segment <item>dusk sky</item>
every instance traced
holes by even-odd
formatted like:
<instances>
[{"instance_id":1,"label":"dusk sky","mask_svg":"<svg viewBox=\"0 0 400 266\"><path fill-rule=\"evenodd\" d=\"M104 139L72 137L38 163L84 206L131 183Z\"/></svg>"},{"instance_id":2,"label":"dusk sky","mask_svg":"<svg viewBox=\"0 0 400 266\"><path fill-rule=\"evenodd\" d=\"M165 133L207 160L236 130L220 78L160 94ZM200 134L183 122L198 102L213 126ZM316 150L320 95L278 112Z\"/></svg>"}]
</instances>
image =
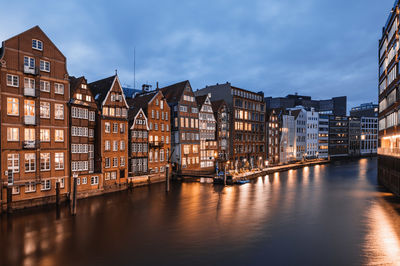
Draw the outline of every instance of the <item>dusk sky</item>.
<instances>
[{"instance_id":1,"label":"dusk sky","mask_svg":"<svg viewBox=\"0 0 400 266\"><path fill-rule=\"evenodd\" d=\"M194 89L217 83L230 82L236 86L255 91L264 91L266 96L282 96L296 92L320 99L348 95L348 108L364 102L377 102L377 60L378 40L394 0L272 0L247 1L209 0L197 1L157 1L153 0L139 1L3 1L9 12L2 12L0 19L0 39L5 40L36 25L40 26L67 57L69 75L79 76L83 75L91 82L114 74L117 68L122 84L134 87L133 54L136 46L136 88L140 87L143 82L154 85L158 81L163 86L189 79Z\"/></svg>"}]
</instances>

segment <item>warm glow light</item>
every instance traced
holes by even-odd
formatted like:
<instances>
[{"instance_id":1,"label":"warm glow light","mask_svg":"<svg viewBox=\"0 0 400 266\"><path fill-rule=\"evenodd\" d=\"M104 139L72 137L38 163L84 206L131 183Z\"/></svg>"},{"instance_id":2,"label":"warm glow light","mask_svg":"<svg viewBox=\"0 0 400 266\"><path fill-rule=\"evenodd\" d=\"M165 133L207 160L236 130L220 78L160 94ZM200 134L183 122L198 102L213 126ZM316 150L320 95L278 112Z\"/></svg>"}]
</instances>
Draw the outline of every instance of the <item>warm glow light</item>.
<instances>
[{"instance_id":1,"label":"warm glow light","mask_svg":"<svg viewBox=\"0 0 400 266\"><path fill-rule=\"evenodd\" d=\"M389 139L393 139L400 138L400 135L394 135L392 136L387 136L382 138L386 140Z\"/></svg>"}]
</instances>

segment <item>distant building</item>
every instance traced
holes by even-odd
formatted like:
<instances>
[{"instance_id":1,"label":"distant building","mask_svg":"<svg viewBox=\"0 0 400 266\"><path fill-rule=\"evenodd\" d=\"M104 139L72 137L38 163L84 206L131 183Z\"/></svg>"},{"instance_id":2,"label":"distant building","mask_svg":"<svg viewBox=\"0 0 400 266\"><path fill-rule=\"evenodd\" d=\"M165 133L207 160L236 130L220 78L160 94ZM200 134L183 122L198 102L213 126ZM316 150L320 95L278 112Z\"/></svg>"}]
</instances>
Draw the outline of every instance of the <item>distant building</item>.
<instances>
[{"instance_id":1,"label":"distant building","mask_svg":"<svg viewBox=\"0 0 400 266\"><path fill-rule=\"evenodd\" d=\"M213 100L225 100L230 111L231 122L230 133L230 157L232 161L231 166L235 169L239 169L243 167L250 168L263 168L266 157L265 142L265 106L263 93L257 93L236 87L228 83L209 86L195 92L196 96L205 95L211 92Z\"/></svg>"},{"instance_id":2,"label":"distant building","mask_svg":"<svg viewBox=\"0 0 400 266\"><path fill-rule=\"evenodd\" d=\"M345 116L335 116L331 115L329 118L329 155L331 158L340 157L347 157L349 153L349 117Z\"/></svg>"},{"instance_id":3,"label":"distant building","mask_svg":"<svg viewBox=\"0 0 400 266\"><path fill-rule=\"evenodd\" d=\"M294 142L295 154L296 160L302 160L306 158L307 154L306 146L307 142L307 111L301 106L299 106L294 108L288 109L294 117L295 121L295 144Z\"/></svg>"},{"instance_id":4,"label":"distant building","mask_svg":"<svg viewBox=\"0 0 400 266\"><path fill-rule=\"evenodd\" d=\"M378 104L373 104L372 102L370 103L366 103L359 105L361 106L353 107L350 111L350 116L355 117L378 117Z\"/></svg>"},{"instance_id":5,"label":"distant building","mask_svg":"<svg viewBox=\"0 0 400 266\"><path fill-rule=\"evenodd\" d=\"M280 120L281 110L279 109L274 109L267 112L266 119L266 131L267 139L266 137L267 147L267 159L269 163L269 165L272 165L279 164L280 160L279 152L280 150L280 130L281 132Z\"/></svg>"},{"instance_id":6,"label":"distant building","mask_svg":"<svg viewBox=\"0 0 400 266\"><path fill-rule=\"evenodd\" d=\"M372 155L376 155L377 153L378 141L378 118L376 117L362 117L361 120L361 141L360 152L361 156Z\"/></svg>"},{"instance_id":7,"label":"distant building","mask_svg":"<svg viewBox=\"0 0 400 266\"><path fill-rule=\"evenodd\" d=\"M216 137L218 148L217 166L220 170L224 169L225 165L230 163L229 160L230 148L229 144L230 132L230 116L229 112L228 107L224 100L219 100L217 101L212 101L212 107L214 112L214 116L216 120Z\"/></svg>"},{"instance_id":8,"label":"distant building","mask_svg":"<svg viewBox=\"0 0 400 266\"><path fill-rule=\"evenodd\" d=\"M345 116L347 111L347 96L335 97L331 99L327 100L312 100L310 96L303 96L295 94L296 95L288 95L285 97L275 97L277 98L269 97L265 97L266 107L268 109L274 109L279 108L284 109L293 108L297 106L303 106L305 109L310 110L310 108L314 108L316 112L326 114L331 114L341 116Z\"/></svg>"},{"instance_id":9,"label":"distant building","mask_svg":"<svg viewBox=\"0 0 400 266\"><path fill-rule=\"evenodd\" d=\"M357 157L360 156L361 136L361 123L360 118L356 117L350 117L348 118L349 122L348 132L349 140L349 156L353 157Z\"/></svg>"},{"instance_id":10,"label":"distant building","mask_svg":"<svg viewBox=\"0 0 400 266\"><path fill-rule=\"evenodd\" d=\"M280 150L280 163L288 163L296 160L295 149L295 116L289 111L284 111L281 117L281 127Z\"/></svg>"},{"instance_id":11,"label":"distant building","mask_svg":"<svg viewBox=\"0 0 400 266\"><path fill-rule=\"evenodd\" d=\"M329 154L328 153L329 132L329 115L323 114L319 114L319 119L318 140L318 158L325 159L327 159Z\"/></svg>"},{"instance_id":12,"label":"distant building","mask_svg":"<svg viewBox=\"0 0 400 266\"><path fill-rule=\"evenodd\" d=\"M319 114L313 109L315 108L311 108L311 110L307 111L307 115L306 144L306 148L307 158L317 158L318 156L319 144L318 145L319 124Z\"/></svg>"}]
</instances>

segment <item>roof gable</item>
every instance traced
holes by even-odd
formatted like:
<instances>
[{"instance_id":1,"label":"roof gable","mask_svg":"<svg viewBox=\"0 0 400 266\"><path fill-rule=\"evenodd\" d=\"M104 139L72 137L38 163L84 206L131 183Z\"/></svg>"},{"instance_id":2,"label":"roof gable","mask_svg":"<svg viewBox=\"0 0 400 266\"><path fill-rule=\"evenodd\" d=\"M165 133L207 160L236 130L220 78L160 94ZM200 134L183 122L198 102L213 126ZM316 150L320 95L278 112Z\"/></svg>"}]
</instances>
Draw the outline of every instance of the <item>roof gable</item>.
<instances>
[{"instance_id":1,"label":"roof gable","mask_svg":"<svg viewBox=\"0 0 400 266\"><path fill-rule=\"evenodd\" d=\"M161 90L165 97L168 103L174 103L179 102L183 95L186 88L187 89L188 88L193 93L190 83L187 79L186 81L181 82L162 88L161 89Z\"/></svg>"},{"instance_id":2,"label":"roof gable","mask_svg":"<svg viewBox=\"0 0 400 266\"><path fill-rule=\"evenodd\" d=\"M122 101L126 107L127 108L129 108L129 105L127 103L124 92L120 83L119 79L117 75L115 75L107 78L90 83L89 86L91 90L95 100L99 107L103 107L110 95L110 93L115 86L117 86L117 89L121 92L122 96Z\"/></svg>"},{"instance_id":3,"label":"roof gable","mask_svg":"<svg viewBox=\"0 0 400 266\"><path fill-rule=\"evenodd\" d=\"M145 120L145 125L147 130L149 130L147 117L142 108L138 108L140 109L135 109L137 110L135 114L134 113L133 122L131 128L130 128L131 130L135 128L136 122L136 120L141 116L139 115L143 115L143 119Z\"/></svg>"}]
</instances>

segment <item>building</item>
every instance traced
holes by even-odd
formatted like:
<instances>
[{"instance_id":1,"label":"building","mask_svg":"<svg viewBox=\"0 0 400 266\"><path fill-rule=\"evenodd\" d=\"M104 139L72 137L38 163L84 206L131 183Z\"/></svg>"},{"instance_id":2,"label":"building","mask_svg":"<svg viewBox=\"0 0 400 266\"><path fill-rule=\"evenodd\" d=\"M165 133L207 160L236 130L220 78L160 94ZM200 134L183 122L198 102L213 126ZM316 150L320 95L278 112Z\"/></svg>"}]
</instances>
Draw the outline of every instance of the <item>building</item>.
<instances>
[{"instance_id":1,"label":"building","mask_svg":"<svg viewBox=\"0 0 400 266\"><path fill-rule=\"evenodd\" d=\"M400 100L398 97L399 71L398 66L399 58L398 54L399 46L399 35L397 34L399 26L399 17L400 9L398 0L396 0L394 6L390 12L387 20L382 30L382 36L379 42L378 54L379 70L379 86L378 90L379 100L379 139L380 147L378 151L378 178L380 182L397 195L400 195L400 168L397 166L400 165L400 143L399 112L399 107Z\"/></svg>"},{"instance_id":2,"label":"building","mask_svg":"<svg viewBox=\"0 0 400 266\"><path fill-rule=\"evenodd\" d=\"M64 199L70 190L69 183L69 159L68 120L69 82L65 56L39 27L36 26L24 32L4 41L0 51L0 72L1 114L1 158L2 202L6 202L6 187L12 188L14 206L23 206L25 200L29 200L29 206L35 205L55 200L56 190L56 182L60 182L60 193Z\"/></svg>"},{"instance_id":3,"label":"building","mask_svg":"<svg viewBox=\"0 0 400 266\"><path fill-rule=\"evenodd\" d=\"M274 109L267 111L266 118L266 148L268 165L275 165L279 164L280 160L280 132L281 129L280 124L280 120L281 110L277 109Z\"/></svg>"},{"instance_id":4,"label":"building","mask_svg":"<svg viewBox=\"0 0 400 266\"><path fill-rule=\"evenodd\" d=\"M225 165L229 164L229 156L230 152L229 148L230 126L230 119L228 107L224 100L219 100L217 101L213 101L211 102L214 114L216 121L216 138L218 147L217 164L217 169L224 169Z\"/></svg>"},{"instance_id":5,"label":"building","mask_svg":"<svg viewBox=\"0 0 400 266\"><path fill-rule=\"evenodd\" d=\"M366 103L359 105L361 106L353 107L350 111L350 116L353 117L359 117L357 118L366 117L378 117L378 111L379 105L377 104L373 104L372 102L370 103Z\"/></svg>"},{"instance_id":6,"label":"building","mask_svg":"<svg viewBox=\"0 0 400 266\"><path fill-rule=\"evenodd\" d=\"M95 162L95 168L103 173L103 181L97 181L105 189L112 189L122 184L127 182L128 173L127 168L128 148L126 146L128 142L128 111L129 107L126 101L118 76L116 75L90 83L89 86L96 102L99 112L97 116L96 141L99 148L94 152L98 153L94 156L101 159Z\"/></svg>"},{"instance_id":7,"label":"building","mask_svg":"<svg viewBox=\"0 0 400 266\"><path fill-rule=\"evenodd\" d=\"M296 135L295 116L289 111L283 111L281 118L281 127L280 150L280 162L285 164L296 160L296 150L295 141Z\"/></svg>"},{"instance_id":8,"label":"building","mask_svg":"<svg viewBox=\"0 0 400 266\"><path fill-rule=\"evenodd\" d=\"M76 78L71 76L69 79L70 81L70 93L71 97L69 103L70 116L69 119L69 131L70 149L71 171L69 176L77 176L77 192L88 192L101 189L99 182L102 178L102 174L97 168L95 172L95 160L97 161L101 159L100 157L95 158L96 150L100 148L96 144L95 137L97 110L97 106L91 91L87 85L87 80L83 77Z\"/></svg>"},{"instance_id":9,"label":"building","mask_svg":"<svg viewBox=\"0 0 400 266\"><path fill-rule=\"evenodd\" d=\"M199 96L195 96L198 107L199 113L199 121L200 143L200 170L209 173L215 172L216 168L216 159L218 156L218 149L216 135L216 121L212 107L210 99L211 99L211 93L206 95Z\"/></svg>"},{"instance_id":10,"label":"building","mask_svg":"<svg viewBox=\"0 0 400 266\"><path fill-rule=\"evenodd\" d=\"M349 124L348 125L349 146L349 156L354 157L358 157L360 156L361 138L361 122L360 118L356 117L350 117L352 116L348 117Z\"/></svg>"},{"instance_id":11,"label":"building","mask_svg":"<svg viewBox=\"0 0 400 266\"><path fill-rule=\"evenodd\" d=\"M307 155L306 145L307 143L307 111L301 106L299 106L294 108L288 109L293 116L294 116L295 126L295 136L294 141L295 157L298 161L306 159Z\"/></svg>"},{"instance_id":12,"label":"building","mask_svg":"<svg viewBox=\"0 0 400 266\"><path fill-rule=\"evenodd\" d=\"M378 140L378 118L376 117L361 117L361 134L360 155L363 156L368 156L375 155L377 154Z\"/></svg>"},{"instance_id":13,"label":"building","mask_svg":"<svg viewBox=\"0 0 400 266\"><path fill-rule=\"evenodd\" d=\"M341 157L347 157L349 154L349 117L345 116L337 116L329 115L329 138L328 153L331 159Z\"/></svg>"},{"instance_id":14,"label":"building","mask_svg":"<svg viewBox=\"0 0 400 266\"><path fill-rule=\"evenodd\" d=\"M200 160L199 147L200 143L199 128L199 112L195 98L189 81L183 81L160 89L161 90L170 108L171 136L171 153L170 157L174 172L180 174L191 174L196 173L193 171L200 171Z\"/></svg>"},{"instance_id":15,"label":"building","mask_svg":"<svg viewBox=\"0 0 400 266\"><path fill-rule=\"evenodd\" d=\"M310 110L310 108L314 108L316 112L326 114L331 114L341 116L345 116L347 111L347 96L336 97L326 100L314 100L309 96L296 95L288 95L285 97L275 97L277 98L270 97L266 97L265 100L267 109L274 109L278 108L283 109L293 108L297 106L303 106L305 109Z\"/></svg>"},{"instance_id":16,"label":"building","mask_svg":"<svg viewBox=\"0 0 400 266\"><path fill-rule=\"evenodd\" d=\"M319 132L319 114L313 109L315 108L311 108L311 110L307 112L307 118L306 139L306 148L307 158L318 158L319 156L319 144L318 140Z\"/></svg>"},{"instance_id":17,"label":"building","mask_svg":"<svg viewBox=\"0 0 400 266\"><path fill-rule=\"evenodd\" d=\"M149 131L148 120L146 115L141 107L133 105L132 100L128 98L127 101L130 107L128 112L129 140L128 154L129 158L128 175L129 178L133 178L136 176L140 176L148 174L148 133Z\"/></svg>"},{"instance_id":18,"label":"building","mask_svg":"<svg viewBox=\"0 0 400 266\"><path fill-rule=\"evenodd\" d=\"M164 180L168 163L169 161L171 148L170 113L170 108L161 90L147 91L144 90L140 93L136 94L135 98L128 100L130 107L134 110L138 108L142 110L148 126L148 167L149 173L152 178L161 178ZM143 157L141 161L145 161Z\"/></svg>"},{"instance_id":19,"label":"building","mask_svg":"<svg viewBox=\"0 0 400 266\"><path fill-rule=\"evenodd\" d=\"M266 159L265 138L265 107L264 96L262 92L256 93L247 90L232 86L228 81L227 83L208 86L195 92L196 96L205 95L211 92L213 100L224 100L226 103L230 112L231 123L230 126L230 160L232 161L231 168L237 170L244 168L263 168Z\"/></svg>"},{"instance_id":20,"label":"building","mask_svg":"<svg viewBox=\"0 0 400 266\"><path fill-rule=\"evenodd\" d=\"M325 159L329 157L328 151L329 135L329 115L323 114L319 114L319 118L318 141L318 158Z\"/></svg>"}]
</instances>

